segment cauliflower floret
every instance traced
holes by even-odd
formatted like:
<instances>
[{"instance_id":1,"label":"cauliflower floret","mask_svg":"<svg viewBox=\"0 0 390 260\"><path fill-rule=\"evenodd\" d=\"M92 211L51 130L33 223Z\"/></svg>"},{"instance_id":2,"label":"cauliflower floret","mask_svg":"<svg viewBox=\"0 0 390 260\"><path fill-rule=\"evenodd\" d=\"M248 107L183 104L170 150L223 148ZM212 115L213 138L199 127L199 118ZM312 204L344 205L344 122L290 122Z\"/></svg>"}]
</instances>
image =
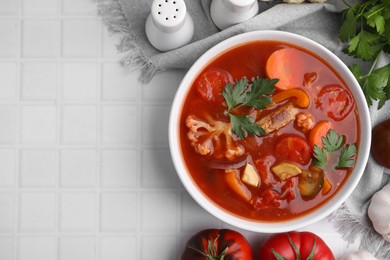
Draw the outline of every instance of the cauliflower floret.
<instances>
[{"instance_id":1,"label":"cauliflower floret","mask_svg":"<svg viewBox=\"0 0 390 260\"><path fill-rule=\"evenodd\" d=\"M313 118L311 114L306 112L301 112L296 115L295 123L296 127L302 131L303 133L307 133L308 131L312 129L315 123Z\"/></svg>"},{"instance_id":2,"label":"cauliflower floret","mask_svg":"<svg viewBox=\"0 0 390 260\"><path fill-rule=\"evenodd\" d=\"M226 149L224 153L225 157L229 159L233 159L243 154L244 154L244 148L241 146L235 144L231 130L231 123L226 123L221 121L215 120L210 117L207 118L206 122L201 119L196 118L190 115L186 119L186 125L190 131L187 134L188 139L191 141L191 146L193 146L196 152L202 155L210 155L214 153L214 150L218 149L219 150L224 148ZM222 143L224 139L225 143L225 148Z\"/></svg>"}]
</instances>

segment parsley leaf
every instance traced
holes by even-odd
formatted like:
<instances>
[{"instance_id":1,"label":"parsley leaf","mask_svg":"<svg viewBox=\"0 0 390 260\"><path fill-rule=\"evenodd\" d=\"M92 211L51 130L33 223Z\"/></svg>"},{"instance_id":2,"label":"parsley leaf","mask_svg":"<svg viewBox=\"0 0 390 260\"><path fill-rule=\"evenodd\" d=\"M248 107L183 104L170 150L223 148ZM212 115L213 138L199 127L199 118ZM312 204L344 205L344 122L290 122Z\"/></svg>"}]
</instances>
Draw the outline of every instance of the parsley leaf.
<instances>
[{"instance_id":1,"label":"parsley leaf","mask_svg":"<svg viewBox=\"0 0 390 260\"><path fill-rule=\"evenodd\" d=\"M249 116L239 115L235 115L229 114L230 120L232 124L232 132L236 134L240 139L244 139L246 137L246 133L250 135L257 135L257 136L266 134L266 133L263 128L256 124L254 119L253 118Z\"/></svg>"},{"instance_id":2,"label":"parsley leaf","mask_svg":"<svg viewBox=\"0 0 390 260\"><path fill-rule=\"evenodd\" d=\"M338 162L336 166L336 168L349 168L353 166L355 162L356 150L356 146L353 144L349 145L344 146L339 157Z\"/></svg>"},{"instance_id":3,"label":"parsley leaf","mask_svg":"<svg viewBox=\"0 0 390 260\"><path fill-rule=\"evenodd\" d=\"M390 75L390 64L388 64L388 65L373 71L367 78L366 83L364 86L366 94L367 95L373 100L380 100L384 105L384 101L387 97L386 92L386 88L390 88L390 83L389 79Z\"/></svg>"},{"instance_id":4,"label":"parsley leaf","mask_svg":"<svg viewBox=\"0 0 390 260\"><path fill-rule=\"evenodd\" d=\"M389 75L383 70L378 71L377 64L379 56L383 53L390 53L390 0L367 0L363 1L357 1L344 10L342 18L344 22L340 28L339 37L342 42L346 43L346 47L345 52L349 55L354 57L371 63L370 69L363 72L358 65L349 66L362 88L369 106L373 105L373 100L378 100L378 109L380 109L390 97L389 84L385 84L383 79Z\"/></svg>"},{"instance_id":5,"label":"parsley leaf","mask_svg":"<svg viewBox=\"0 0 390 260\"><path fill-rule=\"evenodd\" d=\"M352 38L355 37L356 33L357 21L355 17L355 14L357 10L358 6L358 5L355 4L346 10L344 14L344 22L341 27L340 29L340 33L339 38L340 36L341 41L346 42Z\"/></svg>"},{"instance_id":6,"label":"parsley leaf","mask_svg":"<svg viewBox=\"0 0 390 260\"><path fill-rule=\"evenodd\" d=\"M224 97L228 107L227 111L232 125L232 132L241 139L245 138L246 134L251 135L265 135L265 130L255 123L255 119L247 115L238 115L233 112L242 107L253 107L259 109L263 109L273 101L268 95L272 94L275 90L274 85L277 83L278 79L255 78L251 84L248 84L247 78L242 78L241 80L237 80L234 86L229 83L227 83L222 93L223 97Z\"/></svg>"},{"instance_id":7,"label":"parsley leaf","mask_svg":"<svg viewBox=\"0 0 390 260\"><path fill-rule=\"evenodd\" d=\"M329 152L333 152L338 150L343 145L344 137L345 136L339 136L335 130L331 129L327 132L326 137L322 137L322 139L323 147Z\"/></svg>"},{"instance_id":8,"label":"parsley leaf","mask_svg":"<svg viewBox=\"0 0 390 260\"><path fill-rule=\"evenodd\" d=\"M325 150L326 149L321 148L317 145L314 145L314 154L313 154L315 158L314 162L313 162L315 166L320 167L318 168L323 168L325 166L327 159L327 154Z\"/></svg>"}]
</instances>

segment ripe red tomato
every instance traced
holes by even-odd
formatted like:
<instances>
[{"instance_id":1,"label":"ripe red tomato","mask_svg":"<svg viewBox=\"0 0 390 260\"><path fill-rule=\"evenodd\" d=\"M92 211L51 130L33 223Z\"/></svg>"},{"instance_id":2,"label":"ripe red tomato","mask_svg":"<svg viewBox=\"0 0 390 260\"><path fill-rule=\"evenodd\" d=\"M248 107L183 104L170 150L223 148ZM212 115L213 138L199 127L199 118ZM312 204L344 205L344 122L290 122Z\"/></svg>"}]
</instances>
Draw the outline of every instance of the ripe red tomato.
<instances>
[{"instance_id":1,"label":"ripe red tomato","mask_svg":"<svg viewBox=\"0 0 390 260\"><path fill-rule=\"evenodd\" d=\"M339 85L337 84L330 84L332 85L327 85L322 88L319 93L316 100L316 105L321 108L321 110L325 112L328 116L336 121L343 120L352 110L354 106L354 102L352 98L350 93Z\"/></svg>"},{"instance_id":2,"label":"ripe red tomato","mask_svg":"<svg viewBox=\"0 0 390 260\"><path fill-rule=\"evenodd\" d=\"M310 232L290 232L284 233L276 234L272 236L261 246L258 259L268 259L266 260L278 259L293 260L300 259L315 260L313 259L326 260L335 260L334 256L331 250L321 238L315 234ZM279 258L277 257L282 256Z\"/></svg>"},{"instance_id":3,"label":"ripe red tomato","mask_svg":"<svg viewBox=\"0 0 390 260\"><path fill-rule=\"evenodd\" d=\"M275 147L275 154L278 160L286 160L298 163L302 165L306 164L310 161L312 154L311 149L307 141L303 138L299 136L295 135L288 135L281 138L277 143Z\"/></svg>"},{"instance_id":4,"label":"ripe red tomato","mask_svg":"<svg viewBox=\"0 0 390 260\"><path fill-rule=\"evenodd\" d=\"M187 243L181 258L183 260L211 260L209 259L218 260L249 260L253 259L252 251L249 243L243 235L236 231L228 229L208 229L201 231L191 237Z\"/></svg>"},{"instance_id":5,"label":"ripe red tomato","mask_svg":"<svg viewBox=\"0 0 390 260\"><path fill-rule=\"evenodd\" d=\"M220 69L209 69L199 77L196 82L196 88L202 99L209 102L213 104L221 104L224 100L222 93L225 87L227 82L233 84L233 80L231 75L227 71Z\"/></svg>"}]
</instances>

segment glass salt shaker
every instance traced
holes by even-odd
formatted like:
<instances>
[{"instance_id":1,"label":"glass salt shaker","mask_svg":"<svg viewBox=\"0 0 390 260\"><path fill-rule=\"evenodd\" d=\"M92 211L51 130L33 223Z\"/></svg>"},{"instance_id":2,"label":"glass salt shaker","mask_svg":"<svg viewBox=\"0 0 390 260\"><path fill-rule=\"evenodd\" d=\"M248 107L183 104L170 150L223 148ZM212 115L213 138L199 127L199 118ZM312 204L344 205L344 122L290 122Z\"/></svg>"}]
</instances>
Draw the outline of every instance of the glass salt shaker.
<instances>
[{"instance_id":1,"label":"glass salt shaker","mask_svg":"<svg viewBox=\"0 0 390 260\"><path fill-rule=\"evenodd\" d=\"M189 43L193 36L194 30L194 26L192 18L187 12L184 0L154 0L151 7L151 12L147 19L145 26L146 35L152 46L161 51L166 51L175 49Z\"/></svg>"},{"instance_id":2,"label":"glass salt shaker","mask_svg":"<svg viewBox=\"0 0 390 260\"><path fill-rule=\"evenodd\" d=\"M258 14L259 10L259 6L257 0L214 0L211 2L210 11L211 17L214 23L219 29L223 30L231 26L245 21L253 17Z\"/></svg>"}]
</instances>

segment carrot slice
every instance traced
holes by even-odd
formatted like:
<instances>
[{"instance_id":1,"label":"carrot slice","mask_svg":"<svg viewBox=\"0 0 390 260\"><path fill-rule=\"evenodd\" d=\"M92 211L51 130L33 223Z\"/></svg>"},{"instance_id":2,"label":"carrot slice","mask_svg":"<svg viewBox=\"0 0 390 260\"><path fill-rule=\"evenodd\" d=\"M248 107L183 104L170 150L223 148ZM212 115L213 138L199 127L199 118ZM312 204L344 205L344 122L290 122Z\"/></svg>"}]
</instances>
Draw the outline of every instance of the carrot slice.
<instances>
[{"instance_id":1,"label":"carrot slice","mask_svg":"<svg viewBox=\"0 0 390 260\"><path fill-rule=\"evenodd\" d=\"M274 103L278 103L287 99L293 98L293 100L294 104L301 108L306 108L310 105L310 101L309 97L306 92L300 89L296 88L292 88L292 89L285 90L276 94L272 96L272 100Z\"/></svg>"},{"instance_id":2,"label":"carrot slice","mask_svg":"<svg viewBox=\"0 0 390 260\"><path fill-rule=\"evenodd\" d=\"M279 80L275 87L279 89L284 90L297 87L301 85L303 81L304 75L303 67L302 52L296 49L292 48L282 48L272 53L268 59L266 65L266 73L269 78L278 78Z\"/></svg>"},{"instance_id":3,"label":"carrot slice","mask_svg":"<svg viewBox=\"0 0 390 260\"><path fill-rule=\"evenodd\" d=\"M225 172L225 178L228 185L232 190L242 198L246 200L246 201L250 201L250 200L252 196L250 190L246 187L244 183L241 182L239 175L239 171L235 170L230 170Z\"/></svg>"},{"instance_id":4,"label":"carrot slice","mask_svg":"<svg viewBox=\"0 0 390 260\"><path fill-rule=\"evenodd\" d=\"M329 180L328 178L325 178L323 187L322 191L322 195L327 195L330 191L332 187L332 185Z\"/></svg>"},{"instance_id":5,"label":"carrot slice","mask_svg":"<svg viewBox=\"0 0 390 260\"><path fill-rule=\"evenodd\" d=\"M322 147L322 137L325 137L328 131L331 129L332 125L330 121L325 120L318 122L311 130L309 134L309 142L312 148L315 145L319 145L317 146Z\"/></svg>"}]
</instances>

